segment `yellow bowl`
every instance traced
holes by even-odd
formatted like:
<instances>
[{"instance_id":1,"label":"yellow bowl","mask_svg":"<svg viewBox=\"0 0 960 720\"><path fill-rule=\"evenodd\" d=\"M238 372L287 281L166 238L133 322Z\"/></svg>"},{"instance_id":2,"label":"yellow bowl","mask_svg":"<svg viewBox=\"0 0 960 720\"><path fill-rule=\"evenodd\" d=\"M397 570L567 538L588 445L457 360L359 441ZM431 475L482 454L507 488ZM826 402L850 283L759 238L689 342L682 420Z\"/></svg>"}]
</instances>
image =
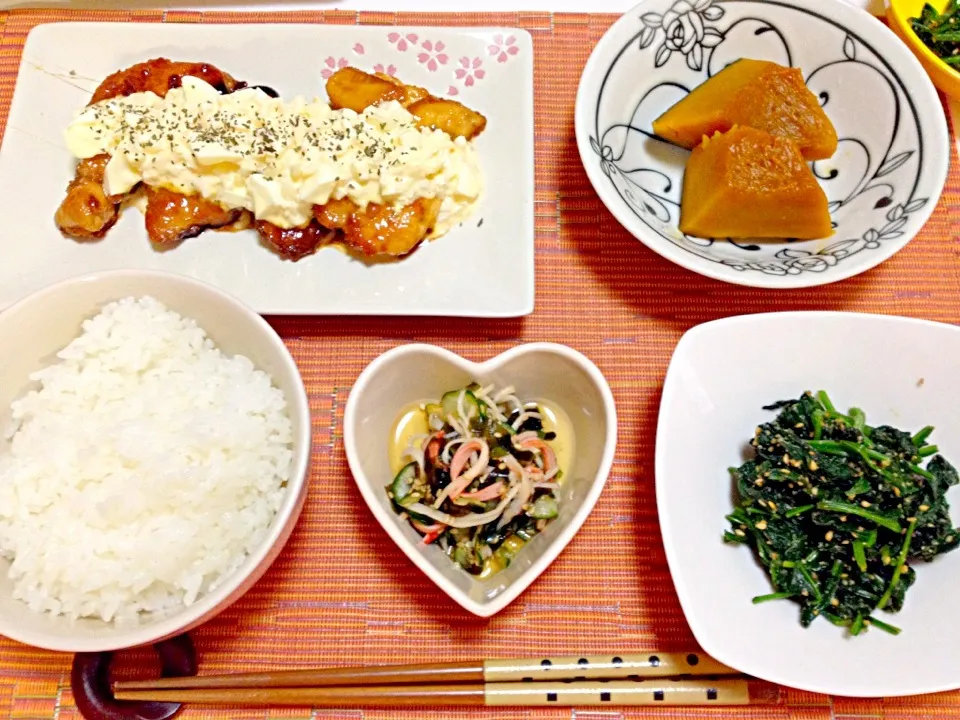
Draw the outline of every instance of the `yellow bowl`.
<instances>
[{"instance_id":1,"label":"yellow bowl","mask_svg":"<svg viewBox=\"0 0 960 720\"><path fill-rule=\"evenodd\" d=\"M911 28L910 19L919 16L927 0L888 0L886 13L890 26L912 50L937 88L955 99L960 99L960 72L950 67L933 53L922 41ZM939 11L945 9L949 0L930 0L930 4Z\"/></svg>"}]
</instances>

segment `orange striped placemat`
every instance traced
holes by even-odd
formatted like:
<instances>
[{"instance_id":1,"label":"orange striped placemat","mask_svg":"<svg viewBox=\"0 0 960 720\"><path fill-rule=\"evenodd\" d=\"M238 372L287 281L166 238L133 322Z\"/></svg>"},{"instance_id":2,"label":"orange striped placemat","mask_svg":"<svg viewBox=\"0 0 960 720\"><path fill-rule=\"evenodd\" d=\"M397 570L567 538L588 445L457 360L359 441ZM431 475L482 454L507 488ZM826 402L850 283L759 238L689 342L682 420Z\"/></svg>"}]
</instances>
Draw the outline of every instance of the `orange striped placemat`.
<instances>
[{"instance_id":1,"label":"orange striped placemat","mask_svg":"<svg viewBox=\"0 0 960 720\"><path fill-rule=\"evenodd\" d=\"M960 164L954 156L946 191L925 230L901 254L865 275L827 287L784 293L765 292L710 281L662 260L624 232L593 194L578 157L573 132L574 98L579 75L593 45L615 18L609 15L525 13L453 14L302 12L236 14L179 12L14 11L0 14L0 130L5 121L26 34L37 24L67 20L217 23L230 22L295 22L426 25L508 25L529 29L535 41L536 123L536 313L513 321L350 318L272 318L298 362L310 394L315 442L310 495L299 526L280 560L243 600L194 634L206 673L311 665L427 661L527 655L686 650L695 647L670 581L657 523L653 469L654 435L661 383L671 353L682 332L696 324L728 315L790 309L833 309L908 315L960 323ZM507 609L489 621L474 618L448 600L396 549L371 518L353 484L341 444L343 407L352 382L366 363L388 348L414 339L443 345L478 360L525 341L548 340L569 344L593 358L611 382L621 421L618 453L606 491L579 535L540 580ZM787 690L780 705L771 707L588 711L552 710L424 710L403 715L421 718L575 718L579 720L661 717L833 720L960 717L960 692L905 699L855 700ZM30 649L0 638L0 718L35 720L79 718L69 688L69 657ZM184 718L304 718L358 720L397 717L391 710L276 710L224 711L187 709ZM132 663L148 662L148 652L136 651Z\"/></svg>"}]
</instances>

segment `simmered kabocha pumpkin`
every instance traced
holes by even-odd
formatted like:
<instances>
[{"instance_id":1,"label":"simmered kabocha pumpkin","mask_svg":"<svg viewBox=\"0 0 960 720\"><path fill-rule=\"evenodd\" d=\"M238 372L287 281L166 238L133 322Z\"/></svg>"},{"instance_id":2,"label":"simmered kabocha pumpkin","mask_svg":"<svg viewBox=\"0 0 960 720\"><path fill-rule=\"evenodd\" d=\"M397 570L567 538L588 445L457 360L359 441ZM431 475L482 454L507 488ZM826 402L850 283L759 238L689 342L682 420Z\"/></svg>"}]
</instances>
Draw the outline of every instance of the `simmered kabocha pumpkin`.
<instances>
[{"instance_id":1,"label":"simmered kabocha pumpkin","mask_svg":"<svg viewBox=\"0 0 960 720\"><path fill-rule=\"evenodd\" d=\"M796 146L788 140L748 127L735 127L726 132L708 137L691 153L684 176L679 229L686 234L706 238L785 238L812 239L828 237L833 233L826 196Z\"/></svg>"},{"instance_id":2,"label":"simmered kabocha pumpkin","mask_svg":"<svg viewBox=\"0 0 960 720\"><path fill-rule=\"evenodd\" d=\"M817 98L805 85L801 71L766 61L743 59L732 64L696 88L682 100L670 108L653 123L653 130L659 136L673 143L689 149L699 144L703 136L726 131L736 125L752 127L794 141L807 161L829 158L836 151L838 140L835 128L821 107Z\"/></svg>"}]
</instances>

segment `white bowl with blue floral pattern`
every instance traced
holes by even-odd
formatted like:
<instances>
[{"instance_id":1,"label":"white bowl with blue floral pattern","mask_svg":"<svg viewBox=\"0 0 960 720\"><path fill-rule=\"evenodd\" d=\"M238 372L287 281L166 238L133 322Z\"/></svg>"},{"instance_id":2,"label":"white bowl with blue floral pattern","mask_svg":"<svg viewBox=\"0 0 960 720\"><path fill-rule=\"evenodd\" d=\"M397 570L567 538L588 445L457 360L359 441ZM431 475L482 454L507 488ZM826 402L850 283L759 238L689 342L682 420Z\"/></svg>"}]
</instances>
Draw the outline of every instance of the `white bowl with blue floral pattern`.
<instances>
[{"instance_id":1,"label":"white bowl with blue floral pattern","mask_svg":"<svg viewBox=\"0 0 960 720\"><path fill-rule=\"evenodd\" d=\"M661 256L702 275L742 285L775 288L799 288L835 282L862 273L894 255L916 235L933 211L946 180L951 148L944 111L934 87L911 52L876 18L839 0L646 0L617 21L597 44L581 77L576 106L576 134L580 155L594 189L619 222L638 239ZM770 240L756 241L703 239L682 234L678 228L683 173L688 152L654 136L651 122L693 89L732 62L742 58L761 59L799 68L836 128L840 139L835 156L811 165L828 198L835 234L828 239L811 241Z\"/></svg>"}]
</instances>

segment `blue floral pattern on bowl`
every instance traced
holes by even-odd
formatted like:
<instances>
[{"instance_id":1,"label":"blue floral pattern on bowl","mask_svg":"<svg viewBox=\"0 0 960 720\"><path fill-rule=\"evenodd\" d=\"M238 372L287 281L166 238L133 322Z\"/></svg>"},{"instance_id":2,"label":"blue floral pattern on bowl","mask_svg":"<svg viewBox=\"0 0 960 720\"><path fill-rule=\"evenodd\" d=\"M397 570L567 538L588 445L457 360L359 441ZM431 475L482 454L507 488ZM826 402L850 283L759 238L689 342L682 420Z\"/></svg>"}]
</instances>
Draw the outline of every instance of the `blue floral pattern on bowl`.
<instances>
[{"instance_id":1,"label":"blue floral pattern on bowl","mask_svg":"<svg viewBox=\"0 0 960 720\"><path fill-rule=\"evenodd\" d=\"M741 284L778 287L800 287L835 281L862 272L894 254L912 238L930 215L945 182L950 149L943 110L929 81L908 50L872 17L837 0L801 0L758 2L754 0L647 0L615 24L595 50L582 79L577 104L577 134L582 160L600 196L629 231L657 252L703 274ZM662 141L652 133L652 120L700 84L740 58L762 59L801 68L806 82L836 126L840 140L834 157L811 166L827 195L835 233L830 239L814 241L739 241L696 238L678 230L683 170L688 152Z\"/></svg>"}]
</instances>

